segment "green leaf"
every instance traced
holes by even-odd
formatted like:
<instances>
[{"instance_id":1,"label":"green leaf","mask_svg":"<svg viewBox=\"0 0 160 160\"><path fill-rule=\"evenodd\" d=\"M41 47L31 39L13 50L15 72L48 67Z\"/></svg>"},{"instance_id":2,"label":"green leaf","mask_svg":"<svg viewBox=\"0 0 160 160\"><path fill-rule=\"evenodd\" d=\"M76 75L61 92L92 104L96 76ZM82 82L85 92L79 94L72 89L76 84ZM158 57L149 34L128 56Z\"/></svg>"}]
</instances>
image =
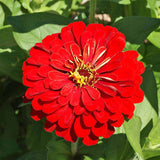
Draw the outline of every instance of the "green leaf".
<instances>
[{"instance_id":1,"label":"green leaf","mask_svg":"<svg viewBox=\"0 0 160 160\"><path fill-rule=\"evenodd\" d=\"M107 0L105 1L109 1L121 4L126 5L130 4L132 2L129 0Z\"/></svg>"},{"instance_id":2,"label":"green leaf","mask_svg":"<svg viewBox=\"0 0 160 160\"><path fill-rule=\"evenodd\" d=\"M139 103L140 104L135 104L135 115L139 117L140 117L142 124L141 131L151 120L153 121L153 125L156 123L157 119L157 115L156 111L155 111L150 103L146 97L145 95L144 98L143 102Z\"/></svg>"},{"instance_id":3,"label":"green leaf","mask_svg":"<svg viewBox=\"0 0 160 160\"><path fill-rule=\"evenodd\" d=\"M13 49L8 51L2 52L0 54L0 73L3 73L5 75L10 77L10 78L19 82L22 82L22 66L23 62L28 56L27 54L18 47L14 48L11 48Z\"/></svg>"},{"instance_id":4,"label":"green leaf","mask_svg":"<svg viewBox=\"0 0 160 160\"><path fill-rule=\"evenodd\" d=\"M32 47L33 47L35 43L43 41L42 40L42 39L51 34L60 32L61 28L65 25L66 25L71 21L68 19L59 15L54 14L50 13L35 13L33 14L28 14L19 16L11 17L8 19L11 25L13 26L14 30L14 36L16 40L20 47L26 50L28 50Z\"/></svg>"},{"instance_id":5,"label":"green leaf","mask_svg":"<svg viewBox=\"0 0 160 160\"><path fill-rule=\"evenodd\" d=\"M121 32L125 34L126 40L132 43L139 44L143 43L144 41L152 31L154 31L160 24L160 19L153 18L147 17L136 16L132 16L130 17L126 17L116 22L115 25L118 29Z\"/></svg>"},{"instance_id":6,"label":"green leaf","mask_svg":"<svg viewBox=\"0 0 160 160\"><path fill-rule=\"evenodd\" d=\"M143 61L147 64L157 65L160 64L160 48L158 48L152 45L147 45L145 48L145 55L143 59Z\"/></svg>"},{"instance_id":7,"label":"green leaf","mask_svg":"<svg viewBox=\"0 0 160 160\"><path fill-rule=\"evenodd\" d=\"M50 139L51 141L52 135L52 134L45 131L44 128L44 123L41 122L43 121L36 122L32 120L32 123L29 123L28 127L27 128L26 142L28 149L34 151L32 150L36 150L45 149L46 146L49 141Z\"/></svg>"},{"instance_id":8,"label":"green leaf","mask_svg":"<svg viewBox=\"0 0 160 160\"><path fill-rule=\"evenodd\" d=\"M0 2L1 2L6 6L8 7L12 14L13 15L18 15L22 14L21 7L20 3L16 0L15 1L11 0L0 0Z\"/></svg>"},{"instance_id":9,"label":"green leaf","mask_svg":"<svg viewBox=\"0 0 160 160\"><path fill-rule=\"evenodd\" d=\"M123 51L134 50L139 50L137 49L141 46L140 45L134 44L132 44L128 42L126 42L126 45Z\"/></svg>"},{"instance_id":10,"label":"green leaf","mask_svg":"<svg viewBox=\"0 0 160 160\"><path fill-rule=\"evenodd\" d=\"M149 160L160 160L160 156L157 156L152 158L146 159Z\"/></svg>"},{"instance_id":11,"label":"green leaf","mask_svg":"<svg viewBox=\"0 0 160 160\"><path fill-rule=\"evenodd\" d=\"M120 134L118 135L114 135L110 138L108 139L106 144L105 145L105 156L104 160L127 160L132 158L134 154L134 152L129 143L125 135L124 134Z\"/></svg>"},{"instance_id":12,"label":"green leaf","mask_svg":"<svg viewBox=\"0 0 160 160\"><path fill-rule=\"evenodd\" d=\"M47 160L53 160L53 156L54 158L54 160L68 160L71 155L70 146L70 142L67 142L63 139L57 139L56 135L55 137L54 135L53 137L49 143L48 142L47 148L48 152L47 153Z\"/></svg>"},{"instance_id":13,"label":"green leaf","mask_svg":"<svg viewBox=\"0 0 160 160\"><path fill-rule=\"evenodd\" d=\"M155 31L154 31L148 36L148 40L154 45L159 48L160 48L160 29Z\"/></svg>"},{"instance_id":14,"label":"green leaf","mask_svg":"<svg viewBox=\"0 0 160 160\"><path fill-rule=\"evenodd\" d=\"M28 10L29 13L33 13L33 11L31 7L30 6L30 2L32 1L28 0L20 0L23 7Z\"/></svg>"},{"instance_id":15,"label":"green leaf","mask_svg":"<svg viewBox=\"0 0 160 160\"><path fill-rule=\"evenodd\" d=\"M151 158L156 156L160 156L160 133L159 135L160 131L159 133L160 129L160 118L157 123L151 131L147 139L145 144L144 145L143 149L143 153L146 159Z\"/></svg>"},{"instance_id":16,"label":"green leaf","mask_svg":"<svg viewBox=\"0 0 160 160\"><path fill-rule=\"evenodd\" d=\"M78 153L82 155L84 155L94 160L98 160L100 158L104 158L105 150L107 149L105 145L105 143L101 143L93 146L86 146L83 144L80 146L79 147Z\"/></svg>"},{"instance_id":17,"label":"green leaf","mask_svg":"<svg viewBox=\"0 0 160 160\"><path fill-rule=\"evenodd\" d=\"M159 118L160 116L160 89L159 87L157 91L158 97L158 104L159 114ZM159 74L159 80L160 82L160 72ZM160 83L159 83L159 84L160 84Z\"/></svg>"},{"instance_id":18,"label":"green leaf","mask_svg":"<svg viewBox=\"0 0 160 160\"><path fill-rule=\"evenodd\" d=\"M149 66L145 68L145 72L143 74L143 82L141 86L141 87L144 92L146 97L150 103L157 113L158 113L158 105L157 92L157 88L155 79L154 75L150 66Z\"/></svg>"},{"instance_id":19,"label":"green leaf","mask_svg":"<svg viewBox=\"0 0 160 160\"><path fill-rule=\"evenodd\" d=\"M0 27L3 26L4 21L5 17L5 15L2 7L0 3L0 18L1 16L0 21Z\"/></svg>"},{"instance_id":20,"label":"green leaf","mask_svg":"<svg viewBox=\"0 0 160 160\"><path fill-rule=\"evenodd\" d=\"M1 34L0 43L0 48L4 48L4 49L12 47L17 45L15 40L14 39L12 32L12 27L9 25L5 26L0 28L0 36Z\"/></svg>"},{"instance_id":21,"label":"green leaf","mask_svg":"<svg viewBox=\"0 0 160 160\"><path fill-rule=\"evenodd\" d=\"M155 9L156 4L156 0L147 0L147 2L149 6L151 9Z\"/></svg>"},{"instance_id":22,"label":"green leaf","mask_svg":"<svg viewBox=\"0 0 160 160\"><path fill-rule=\"evenodd\" d=\"M112 136L108 139L102 139L104 140L100 143L94 146L85 146L83 145L79 147L79 153L88 157L93 160L98 160L102 159L107 160L127 160L133 157L134 153L134 151L131 147L125 135L126 134L117 134Z\"/></svg>"},{"instance_id":23,"label":"green leaf","mask_svg":"<svg viewBox=\"0 0 160 160\"><path fill-rule=\"evenodd\" d=\"M120 0L119 3L119 4L123 4L126 5L131 3L130 0Z\"/></svg>"},{"instance_id":24,"label":"green leaf","mask_svg":"<svg viewBox=\"0 0 160 160\"><path fill-rule=\"evenodd\" d=\"M140 143L140 132L142 124L142 123L139 117L135 116L133 116L133 118L127 122L124 123L124 126L126 134L127 137L129 142L130 142L130 144L133 148L143 160L144 158L142 153L142 149Z\"/></svg>"},{"instance_id":25,"label":"green leaf","mask_svg":"<svg viewBox=\"0 0 160 160\"><path fill-rule=\"evenodd\" d=\"M160 118L157 123L151 131L148 138L149 138L151 145L152 148L158 148L158 146L160 150L160 133L159 135L160 131Z\"/></svg>"},{"instance_id":26,"label":"green leaf","mask_svg":"<svg viewBox=\"0 0 160 160\"><path fill-rule=\"evenodd\" d=\"M25 154L16 160L49 160L47 158L47 154L46 150L42 150L38 151L32 151L26 154Z\"/></svg>"},{"instance_id":27,"label":"green leaf","mask_svg":"<svg viewBox=\"0 0 160 160\"><path fill-rule=\"evenodd\" d=\"M6 100L0 107L0 140L0 158L4 157L11 154L16 153L20 151L20 149L17 143L18 134L19 132L19 128L17 118L15 114L13 109L12 109L10 105Z\"/></svg>"}]
</instances>

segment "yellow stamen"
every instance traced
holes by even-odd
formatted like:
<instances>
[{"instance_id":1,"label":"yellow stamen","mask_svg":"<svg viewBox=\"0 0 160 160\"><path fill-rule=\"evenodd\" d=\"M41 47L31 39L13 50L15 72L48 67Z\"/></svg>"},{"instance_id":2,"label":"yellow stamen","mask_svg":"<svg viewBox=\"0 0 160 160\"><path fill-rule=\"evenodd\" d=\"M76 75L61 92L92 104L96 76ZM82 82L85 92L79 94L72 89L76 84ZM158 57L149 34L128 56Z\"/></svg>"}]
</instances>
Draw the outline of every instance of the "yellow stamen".
<instances>
[{"instance_id":1,"label":"yellow stamen","mask_svg":"<svg viewBox=\"0 0 160 160\"><path fill-rule=\"evenodd\" d=\"M78 73L77 68L74 72L70 71L70 73L69 77L72 77L75 82L76 80L76 84L77 82L80 86L81 87L83 86L81 85L86 85L86 81L85 83L86 77L82 76Z\"/></svg>"},{"instance_id":2,"label":"yellow stamen","mask_svg":"<svg viewBox=\"0 0 160 160\"><path fill-rule=\"evenodd\" d=\"M95 71L88 62L85 65L82 59L77 58L77 62L76 64L77 68L73 71L70 71L70 73L69 77L71 77L73 81L81 87L84 85L93 85L96 79L95 77L96 73Z\"/></svg>"}]
</instances>

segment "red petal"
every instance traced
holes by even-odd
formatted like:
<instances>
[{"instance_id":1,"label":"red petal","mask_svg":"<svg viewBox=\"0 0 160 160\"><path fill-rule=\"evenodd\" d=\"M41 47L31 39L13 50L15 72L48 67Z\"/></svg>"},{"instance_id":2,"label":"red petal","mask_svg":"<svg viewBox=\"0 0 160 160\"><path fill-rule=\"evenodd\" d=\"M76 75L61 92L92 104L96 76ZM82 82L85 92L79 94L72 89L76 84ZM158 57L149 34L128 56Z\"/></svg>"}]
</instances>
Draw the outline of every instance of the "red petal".
<instances>
[{"instance_id":1,"label":"red petal","mask_svg":"<svg viewBox=\"0 0 160 160\"><path fill-rule=\"evenodd\" d=\"M62 88L65 84L70 83L70 81L69 80L65 80L63 81L52 81L50 84L50 88L54 90L58 90Z\"/></svg>"},{"instance_id":2,"label":"red petal","mask_svg":"<svg viewBox=\"0 0 160 160\"><path fill-rule=\"evenodd\" d=\"M41 101L51 101L58 98L59 94L59 92L57 91L48 91L40 95L40 97Z\"/></svg>"},{"instance_id":3,"label":"red petal","mask_svg":"<svg viewBox=\"0 0 160 160\"><path fill-rule=\"evenodd\" d=\"M109 117L109 113L104 110L105 111L95 111L93 112L95 117L97 120L98 121L101 123L104 123L108 121Z\"/></svg>"},{"instance_id":4,"label":"red petal","mask_svg":"<svg viewBox=\"0 0 160 160\"><path fill-rule=\"evenodd\" d=\"M99 30L95 32L94 37L96 40L98 44L99 42L99 41L103 40L103 42L106 35L105 31L103 30ZM98 46L99 48L99 45Z\"/></svg>"},{"instance_id":5,"label":"red petal","mask_svg":"<svg viewBox=\"0 0 160 160\"><path fill-rule=\"evenodd\" d=\"M105 135L105 134L107 130L107 124L105 123L102 124L98 123L93 127L92 126L92 131L94 135L98 137L101 136Z\"/></svg>"},{"instance_id":6,"label":"red petal","mask_svg":"<svg viewBox=\"0 0 160 160\"><path fill-rule=\"evenodd\" d=\"M58 99L58 103L62 106L67 104L69 102L71 95L69 94L70 95L63 97L65 96L60 96Z\"/></svg>"},{"instance_id":7,"label":"red petal","mask_svg":"<svg viewBox=\"0 0 160 160\"><path fill-rule=\"evenodd\" d=\"M69 131L70 133L70 128L65 128L65 129L60 127L60 126L57 125L56 131L55 132L57 136L64 137L68 134Z\"/></svg>"},{"instance_id":8,"label":"red petal","mask_svg":"<svg viewBox=\"0 0 160 160\"><path fill-rule=\"evenodd\" d=\"M95 84L96 89L97 88L106 94L110 96L115 96L117 92L115 92L117 91L110 88L111 87L101 84L100 85L100 81L99 83Z\"/></svg>"},{"instance_id":9,"label":"red petal","mask_svg":"<svg viewBox=\"0 0 160 160\"><path fill-rule=\"evenodd\" d=\"M105 54L107 49L105 49L107 48L103 46L99 48L96 50L96 51L92 61L91 64L94 65L99 59L100 58Z\"/></svg>"},{"instance_id":10,"label":"red petal","mask_svg":"<svg viewBox=\"0 0 160 160\"><path fill-rule=\"evenodd\" d=\"M77 138L78 138L76 134L75 133L73 126L69 128L64 137L65 140L67 141L74 142L72 143L76 142Z\"/></svg>"},{"instance_id":11,"label":"red petal","mask_svg":"<svg viewBox=\"0 0 160 160\"><path fill-rule=\"evenodd\" d=\"M115 128L109 125L107 125L107 130L105 135L103 135L104 138L108 138L113 135L115 131L114 129Z\"/></svg>"},{"instance_id":12,"label":"red petal","mask_svg":"<svg viewBox=\"0 0 160 160\"><path fill-rule=\"evenodd\" d=\"M77 43L80 44L80 39L81 35L84 31L86 27L84 23L80 21L81 22L77 22L73 23L72 30Z\"/></svg>"},{"instance_id":13,"label":"red petal","mask_svg":"<svg viewBox=\"0 0 160 160\"><path fill-rule=\"evenodd\" d=\"M82 47L83 49L86 44L89 38L90 40L92 37L92 33L88 31L84 31L86 32L83 32L81 36L81 41Z\"/></svg>"},{"instance_id":14,"label":"red petal","mask_svg":"<svg viewBox=\"0 0 160 160\"><path fill-rule=\"evenodd\" d=\"M136 60L138 56L138 52L136 51L131 50L123 52L126 56L129 56L133 61L133 59Z\"/></svg>"},{"instance_id":15,"label":"red petal","mask_svg":"<svg viewBox=\"0 0 160 160\"><path fill-rule=\"evenodd\" d=\"M73 94L71 96L70 103L72 106L76 106L79 105L81 92L79 88L77 87L73 92Z\"/></svg>"},{"instance_id":16,"label":"red petal","mask_svg":"<svg viewBox=\"0 0 160 160\"><path fill-rule=\"evenodd\" d=\"M136 87L134 86L128 86L124 87L120 87L122 88L118 91L122 97L130 97L134 95L136 91Z\"/></svg>"},{"instance_id":17,"label":"red petal","mask_svg":"<svg viewBox=\"0 0 160 160\"><path fill-rule=\"evenodd\" d=\"M45 114L44 113L40 111L36 111L33 109L31 109L31 113L30 113L32 118L36 121L38 121L44 117L45 117Z\"/></svg>"},{"instance_id":18,"label":"red petal","mask_svg":"<svg viewBox=\"0 0 160 160\"><path fill-rule=\"evenodd\" d=\"M137 89L135 93L131 98L130 96L130 100L134 103L139 103L143 101L144 97L144 93L141 89Z\"/></svg>"},{"instance_id":19,"label":"red petal","mask_svg":"<svg viewBox=\"0 0 160 160\"><path fill-rule=\"evenodd\" d=\"M123 34L119 32L118 31L115 37L114 35L114 38L110 41L109 42L109 43L106 47L108 48L107 53L107 57L112 57L113 55L114 54L115 54L122 51L124 48L126 43L125 38Z\"/></svg>"},{"instance_id":20,"label":"red petal","mask_svg":"<svg viewBox=\"0 0 160 160\"><path fill-rule=\"evenodd\" d=\"M81 51L79 47L76 43L74 43L70 45L70 50L73 56L74 54L76 57L80 57L81 55Z\"/></svg>"},{"instance_id":21,"label":"red petal","mask_svg":"<svg viewBox=\"0 0 160 160\"><path fill-rule=\"evenodd\" d=\"M81 94L82 101L85 107L90 108L88 107L93 105L93 101L90 96L89 96L87 91L85 90L87 89L82 88L81 90L82 92L82 96Z\"/></svg>"},{"instance_id":22,"label":"red petal","mask_svg":"<svg viewBox=\"0 0 160 160\"><path fill-rule=\"evenodd\" d=\"M83 137L87 136L89 134L90 130L90 129L84 126L84 124L83 124L81 119L80 116L76 118L74 125L74 129L77 136L78 137L82 138Z\"/></svg>"},{"instance_id":23,"label":"red petal","mask_svg":"<svg viewBox=\"0 0 160 160\"><path fill-rule=\"evenodd\" d=\"M53 68L49 66L41 66L38 70L38 74L43 77L47 77L48 76L48 72L52 70L53 70Z\"/></svg>"},{"instance_id":24,"label":"red petal","mask_svg":"<svg viewBox=\"0 0 160 160\"><path fill-rule=\"evenodd\" d=\"M83 114L82 118L85 126L88 127L93 127L96 123L97 122L93 116L94 115L89 114L87 115Z\"/></svg>"},{"instance_id":25,"label":"red petal","mask_svg":"<svg viewBox=\"0 0 160 160\"><path fill-rule=\"evenodd\" d=\"M76 115L80 115L84 113L85 109L79 105L75 106L74 107L74 112Z\"/></svg>"},{"instance_id":26,"label":"red petal","mask_svg":"<svg viewBox=\"0 0 160 160\"><path fill-rule=\"evenodd\" d=\"M86 28L86 30L92 32L93 35L96 31L101 30L105 27L101 24L89 24Z\"/></svg>"},{"instance_id":27,"label":"red petal","mask_svg":"<svg viewBox=\"0 0 160 160\"><path fill-rule=\"evenodd\" d=\"M110 123L111 126L116 127L120 127L124 122L124 118L122 114L120 113L116 113L112 115L111 114L110 118L113 122Z\"/></svg>"},{"instance_id":28,"label":"red petal","mask_svg":"<svg viewBox=\"0 0 160 160\"><path fill-rule=\"evenodd\" d=\"M48 74L49 79L52 80L62 80L62 81L70 77L68 75L58 71L50 71Z\"/></svg>"},{"instance_id":29,"label":"red petal","mask_svg":"<svg viewBox=\"0 0 160 160\"><path fill-rule=\"evenodd\" d=\"M135 106L134 105L131 101L127 100L123 100L123 102L122 100L123 104L120 109L121 111L124 115L129 115L127 116L133 115L134 109L135 111Z\"/></svg>"},{"instance_id":30,"label":"red petal","mask_svg":"<svg viewBox=\"0 0 160 160\"><path fill-rule=\"evenodd\" d=\"M90 133L89 136L84 137L82 141L84 144L88 146L97 144L99 140L98 137L97 137L92 133Z\"/></svg>"},{"instance_id":31,"label":"red petal","mask_svg":"<svg viewBox=\"0 0 160 160\"><path fill-rule=\"evenodd\" d=\"M35 96L33 100L32 101L32 106L34 110L39 111L42 109L42 105L40 101L39 96Z\"/></svg>"},{"instance_id":32,"label":"red petal","mask_svg":"<svg viewBox=\"0 0 160 160\"><path fill-rule=\"evenodd\" d=\"M46 116L46 118L49 122L53 123L57 121L59 118L65 114L67 108L68 108L67 104L66 106L60 108L55 112L51 114Z\"/></svg>"},{"instance_id":33,"label":"red petal","mask_svg":"<svg viewBox=\"0 0 160 160\"><path fill-rule=\"evenodd\" d=\"M98 111L102 111L103 110L105 106L104 102L102 98L100 98L94 101L94 105L97 106L96 109Z\"/></svg>"},{"instance_id":34,"label":"red petal","mask_svg":"<svg viewBox=\"0 0 160 160\"><path fill-rule=\"evenodd\" d=\"M47 114L50 114L54 112L60 108L61 107L58 103L57 105L56 99L55 101L49 103L43 104L42 111Z\"/></svg>"},{"instance_id":35,"label":"red petal","mask_svg":"<svg viewBox=\"0 0 160 160\"><path fill-rule=\"evenodd\" d=\"M144 72L145 68L143 63L139 61L137 61L137 66L138 70L137 68L138 74L142 74Z\"/></svg>"},{"instance_id":36,"label":"red petal","mask_svg":"<svg viewBox=\"0 0 160 160\"><path fill-rule=\"evenodd\" d=\"M44 79L37 74L38 70L39 69L33 69L28 72L27 73L27 79L32 80L32 81Z\"/></svg>"},{"instance_id":37,"label":"red petal","mask_svg":"<svg viewBox=\"0 0 160 160\"><path fill-rule=\"evenodd\" d=\"M35 47L31 48L31 49L29 53L30 56L33 57L37 57L35 58L40 57L42 56L43 58L45 56L49 58L49 54L45 52L44 51L37 48L38 47Z\"/></svg>"},{"instance_id":38,"label":"red petal","mask_svg":"<svg viewBox=\"0 0 160 160\"><path fill-rule=\"evenodd\" d=\"M85 45L83 51L83 59L84 63L90 62L90 60L91 60L93 56L95 51L96 43L95 39L89 39Z\"/></svg>"},{"instance_id":39,"label":"red petal","mask_svg":"<svg viewBox=\"0 0 160 160\"><path fill-rule=\"evenodd\" d=\"M70 71L70 69L66 68L64 63L62 61L56 60L52 60L50 63L50 65L54 67L56 69L64 71Z\"/></svg>"},{"instance_id":40,"label":"red petal","mask_svg":"<svg viewBox=\"0 0 160 160\"><path fill-rule=\"evenodd\" d=\"M72 83L67 83L62 89L60 93L61 93L62 96L67 96L72 92L74 88L74 84L71 82Z\"/></svg>"},{"instance_id":41,"label":"red petal","mask_svg":"<svg viewBox=\"0 0 160 160\"><path fill-rule=\"evenodd\" d=\"M93 100L96 100L100 98L100 92L96 89L90 86L86 86L85 88L86 88L89 94Z\"/></svg>"},{"instance_id":42,"label":"red petal","mask_svg":"<svg viewBox=\"0 0 160 160\"><path fill-rule=\"evenodd\" d=\"M72 33L69 27L67 26L68 27L63 27L61 31L61 39L64 41L62 42L74 41L74 38Z\"/></svg>"},{"instance_id":43,"label":"red petal","mask_svg":"<svg viewBox=\"0 0 160 160\"><path fill-rule=\"evenodd\" d=\"M46 120L45 123L45 128L44 126L45 131L49 132L53 132L57 126L56 123L50 123L50 122Z\"/></svg>"},{"instance_id":44,"label":"red petal","mask_svg":"<svg viewBox=\"0 0 160 160\"><path fill-rule=\"evenodd\" d=\"M109 111L113 113L121 111L120 110L120 108L122 104L121 99L120 97L114 96L116 97L108 98L104 99L104 101L106 105L106 107Z\"/></svg>"},{"instance_id":45,"label":"red petal","mask_svg":"<svg viewBox=\"0 0 160 160\"><path fill-rule=\"evenodd\" d=\"M75 116L73 115L73 111L69 106L65 112L65 113L58 121L58 125L62 128L66 128L71 127L72 124L74 120Z\"/></svg>"}]
</instances>

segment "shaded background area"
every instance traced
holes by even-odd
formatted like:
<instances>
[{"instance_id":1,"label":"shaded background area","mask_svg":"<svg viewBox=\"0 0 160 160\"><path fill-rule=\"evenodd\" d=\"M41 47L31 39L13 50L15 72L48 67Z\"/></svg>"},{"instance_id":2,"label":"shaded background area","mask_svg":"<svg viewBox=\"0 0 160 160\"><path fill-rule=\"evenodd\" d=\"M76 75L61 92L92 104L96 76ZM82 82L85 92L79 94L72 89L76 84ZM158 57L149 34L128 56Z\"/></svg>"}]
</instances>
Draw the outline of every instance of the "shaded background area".
<instances>
[{"instance_id":1,"label":"shaded background area","mask_svg":"<svg viewBox=\"0 0 160 160\"><path fill-rule=\"evenodd\" d=\"M71 144L58 137L53 133L48 133L43 130L44 121L35 122L30 117L30 103L24 104L22 101L22 97L26 89L22 84L22 66L23 62L28 56L29 50L35 43L40 42L46 36L55 33L60 32L62 27L73 21L83 21L88 25L89 10L90 0L0 0L0 160L77 160L138 160L142 159L153 160L160 160L160 96L160 18L160 0L97 0L96 8L95 21L104 25L109 25L117 27L120 32L124 33L127 41L124 51L131 50L137 50L139 54L138 59L144 62L146 69L143 75L144 80L141 87L145 93L144 101L140 104L136 105L135 115L132 120L124 124L121 128L117 128L116 133L109 139L100 139L98 145L89 147L85 146L79 141L77 154L73 157L71 149Z\"/></svg>"}]
</instances>

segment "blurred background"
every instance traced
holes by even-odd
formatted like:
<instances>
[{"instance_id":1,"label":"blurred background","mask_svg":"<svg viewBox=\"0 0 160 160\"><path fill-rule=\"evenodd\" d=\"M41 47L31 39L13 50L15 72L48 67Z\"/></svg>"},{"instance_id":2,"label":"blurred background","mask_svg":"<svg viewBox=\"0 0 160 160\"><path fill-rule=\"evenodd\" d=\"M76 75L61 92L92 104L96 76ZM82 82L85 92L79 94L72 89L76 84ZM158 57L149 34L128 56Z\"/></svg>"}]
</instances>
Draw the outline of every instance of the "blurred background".
<instances>
[{"instance_id":1,"label":"blurred background","mask_svg":"<svg viewBox=\"0 0 160 160\"><path fill-rule=\"evenodd\" d=\"M62 27L73 21L82 21L88 24L90 11L90 0L0 0L0 160L68 160L72 159L79 160L79 159L86 160L139 160L138 156L132 148L124 134L123 127L119 128L114 136L108 140L105 140L105 144L100 144L95 147L89 147L83 146L80 141L80 150L76 156L72 158L70 143L66 142L62 139L57 137L53 134L47 133L43 130L44 121L35 122L30 117L30 103L22 103L22 97L26 89L22 83L22 66L23 62L28 56L29 50L36 43L41 41L45 36L50 34L60 32ZM159 116L160 105L160 19L160 0L97 0L96 7L95 22L105 25L109 25L116 26L121 32L125 34L127 42L126 46L124 50L137 50L140 54L138 59L144 62L146 69L145 73L143 74L144 80L142 88L146 95L145 101L139 104L140 109L135 111L141 119L142 123L141 131L141 138L140 142L145 159L154 160L160 160L160 125L156 126L157 120ZM155 143L155 149L149 146L150 141L146 141L147 137ZM149 134L154 124L156 127L151 135ZM147 108L144 113L144 107Z\"/></svg>"}]
</instances>

